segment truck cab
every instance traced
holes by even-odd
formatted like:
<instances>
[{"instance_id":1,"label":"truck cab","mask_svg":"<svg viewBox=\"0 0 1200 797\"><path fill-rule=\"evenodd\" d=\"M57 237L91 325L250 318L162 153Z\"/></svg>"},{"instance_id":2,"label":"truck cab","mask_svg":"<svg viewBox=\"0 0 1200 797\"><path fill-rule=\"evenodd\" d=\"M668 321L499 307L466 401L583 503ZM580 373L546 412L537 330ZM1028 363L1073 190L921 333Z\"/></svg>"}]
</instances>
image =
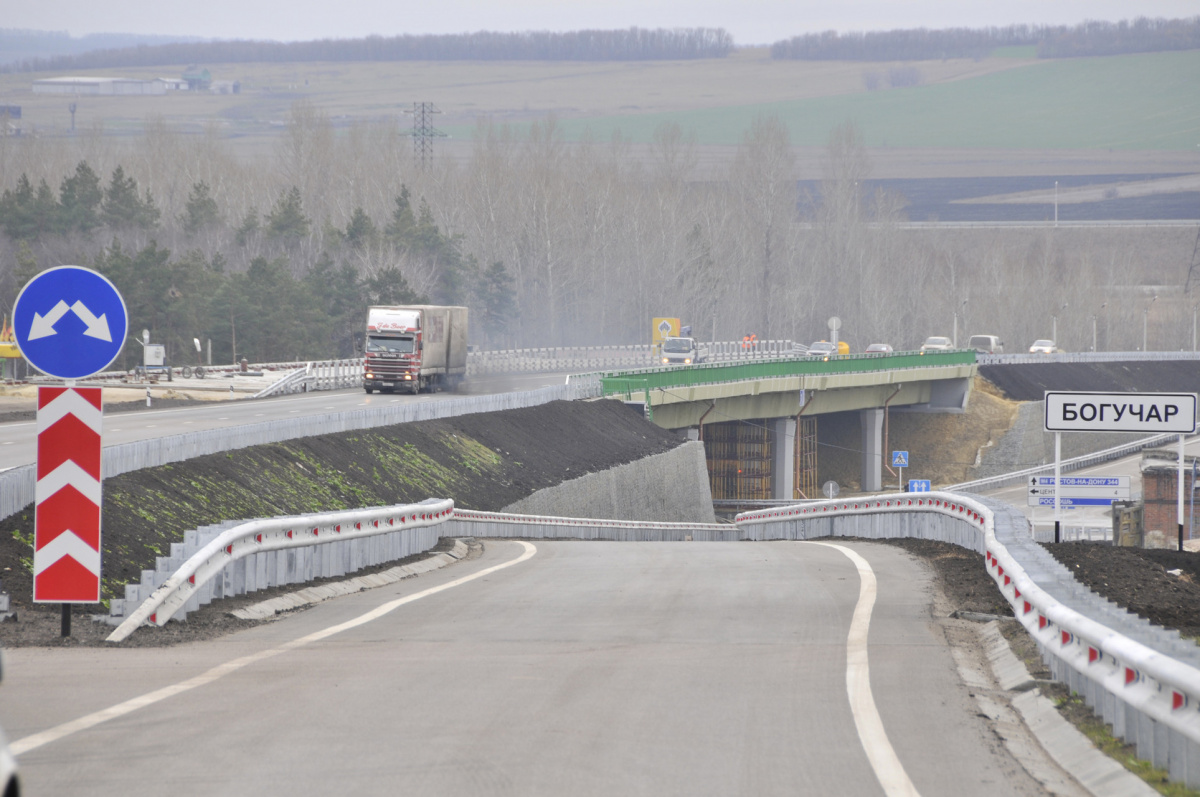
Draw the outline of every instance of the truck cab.
<instances>
[{"instance_id":1,"label":"truck cab","mask_svg":"<svg viewBox=\"0 0 1200 797\"><path fill-rule=\"evenodd\" d=\"M694 338L688 337L668 337L663 340L660 357L662 364L673 365L690 365L704 362L708 356L707 348L700 346Z\"/></svg>"}]
</instances>

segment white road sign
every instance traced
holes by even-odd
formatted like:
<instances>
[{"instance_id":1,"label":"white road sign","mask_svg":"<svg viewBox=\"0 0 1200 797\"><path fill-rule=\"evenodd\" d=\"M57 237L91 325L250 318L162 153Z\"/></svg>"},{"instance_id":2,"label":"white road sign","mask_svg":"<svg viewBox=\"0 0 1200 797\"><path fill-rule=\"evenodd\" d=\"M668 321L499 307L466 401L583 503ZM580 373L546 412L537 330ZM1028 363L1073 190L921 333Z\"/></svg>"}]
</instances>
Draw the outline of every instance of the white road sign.
<instances>
[{"instance_id":1,"label":"white road sign","mask_svg":"<svg viewBox=\"0 0 1200 797\"><path fill-rule=\"evenodd\" d=\"M1116 477L1061 477L1057 490L1060 494L1060 502L1061 506L1106 505L1115 500L1130 500L1130 476L1118 476ZM1056 490L1055 480L1053 476L1034 476L1029 479L1028 490L1028 506L1053 506Z\"/></svg>"},{"instance_id":2,"label":"white road sign","mask_svg":"<svg viewBox=\"0 0 1200 797\"><path fill-rule=\"evenodd\" d=\"M1046 391L1045 396L1045 431L1136 432L1151 434L1173 433L1192 434L1196 429L1197 394L1066 392Z\"/></svg>"}]
</instances>

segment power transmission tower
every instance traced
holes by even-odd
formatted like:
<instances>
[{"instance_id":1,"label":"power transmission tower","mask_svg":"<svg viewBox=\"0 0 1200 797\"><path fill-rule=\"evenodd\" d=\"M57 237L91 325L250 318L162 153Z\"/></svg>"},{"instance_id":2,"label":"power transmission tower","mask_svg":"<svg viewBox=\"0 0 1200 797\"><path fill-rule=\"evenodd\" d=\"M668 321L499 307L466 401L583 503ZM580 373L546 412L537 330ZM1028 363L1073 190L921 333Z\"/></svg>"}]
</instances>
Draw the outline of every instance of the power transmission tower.
<instances>
[{"instance_id":1,"label":"power transmission tower","mask_svg":"<svg viewBox=\"0 0 1200 797\"><path fill-rule=\"evenodd\" d=\"M431 102L413 102L413 109L404 113L411 113L413 117L412 136L414 148L414 158L421 168L426 168L432 160L433 152L433 139L446 134L433 128L432 119L433 115L441 113Z\"/></svg>"}]
</instances>

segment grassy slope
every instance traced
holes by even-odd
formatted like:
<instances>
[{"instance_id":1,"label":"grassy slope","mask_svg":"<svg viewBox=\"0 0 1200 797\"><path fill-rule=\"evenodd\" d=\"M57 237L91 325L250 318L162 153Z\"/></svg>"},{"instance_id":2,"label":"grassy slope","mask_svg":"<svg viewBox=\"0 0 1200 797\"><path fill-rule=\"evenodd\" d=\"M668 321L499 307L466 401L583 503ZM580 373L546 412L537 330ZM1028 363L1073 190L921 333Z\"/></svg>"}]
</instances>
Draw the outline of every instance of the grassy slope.
<instances>
[{"instance_id":1,"label":"grassy slope","mask_svg":"<svg viewBox=\"0 0 1200 797\"><path fill-rule=\"evenodd\" d=\"M590 130L595 138L606 139L617 129L628 139L645 143L659 124L670 119L695 132L700 144L737 144L750 121L758 114L777 114L790 128L793 145L822 146L832 127L852 119L864 133L869 146L951 148L1106 149L1194 149L1200 141L1200 95L1193 78L1200 73L1200 50L1103 58L1069 59L1037 62L1021 68L953 82L905 89L640 116L564 120L561 126L566 137L575 138Z\"/></svg>"}]
</instances>

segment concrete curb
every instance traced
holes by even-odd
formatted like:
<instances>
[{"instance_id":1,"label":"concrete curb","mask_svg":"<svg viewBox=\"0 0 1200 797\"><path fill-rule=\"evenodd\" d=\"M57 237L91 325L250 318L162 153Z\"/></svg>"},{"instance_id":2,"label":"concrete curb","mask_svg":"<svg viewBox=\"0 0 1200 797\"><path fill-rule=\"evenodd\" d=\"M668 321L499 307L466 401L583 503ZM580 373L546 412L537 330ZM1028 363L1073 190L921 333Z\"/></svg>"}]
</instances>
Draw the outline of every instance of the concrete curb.
<instances>
[{"instance_id":1,"label":"concrete curb","mask_svg":"<svg viewBox=\"0 0 1200 797\"><path fill-rule=\"evenodd\" d=\"M1052 759L1095 797L1155 797L1158 793L1143 781L1095 747L1092 742L1061 716L1052 702L1040 693L1024 665L1014 654L1000 631L997 622L992 621L980 628L986 654L998 684L1002 690L1019 692L1011 698L1011 703L1020 715L1026 726Z\"/></svg>"},{"instance_id":2,"label":"concrete curb","mask_svg":"<svg viewBox=\"0 0 1200 797\"><path fill-rule=\"evenodd\" d=\"M247 620L260 620L272 617L279 613L318 603L328 599L392 584L404 579L442 568L466 556L469 547L460 539L456 539L451 551L432 555L422 560L377 573L357 577L342 581L310 587L257 603L229 613L234 617Z\"/></svg>"}]
</instances>

